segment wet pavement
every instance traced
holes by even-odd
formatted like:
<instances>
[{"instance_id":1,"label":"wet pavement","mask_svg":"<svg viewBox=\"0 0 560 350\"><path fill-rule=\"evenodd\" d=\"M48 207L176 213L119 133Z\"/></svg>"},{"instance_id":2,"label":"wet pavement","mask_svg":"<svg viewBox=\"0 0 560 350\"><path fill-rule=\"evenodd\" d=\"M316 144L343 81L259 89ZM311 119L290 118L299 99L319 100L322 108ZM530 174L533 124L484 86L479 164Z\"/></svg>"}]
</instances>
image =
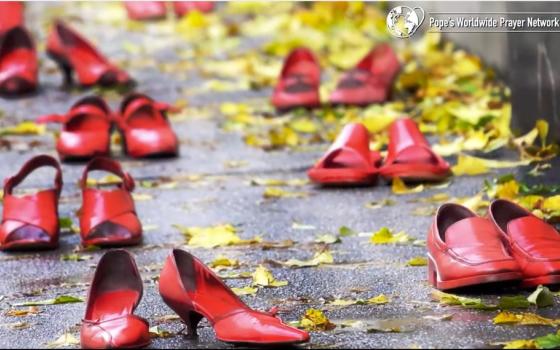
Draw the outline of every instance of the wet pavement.
<instances>
[{"instance_id":1,"label":"wet pavement","mask_svg":"<svg viewBox=\"0 0 560 350\"><path fill-rule=\"evenodd\" d=\"M139 186L136 192L149 199L136 202L139 217L146 228L143 245L128 249L135 257L145 283L144 297L136 313L171 333L170 337L153 339L153 348L222 348L231 346L215 340L211 327L203 321L198 340L187 339L177 332L183 328L179 320L161 320L172 313L158 296L156 279L163 261L172 248L183 247L207 263L220 254L239 260L243 265L235 272L252 271L260 264L265 264L277 279L290 282L286 287L260 289L255 296L247 296L242 299L253 308L265 310L277 305L284 321L297 321L308 307L320 308L335 323L351 320L377 321L381 328L399 328L400 332L367 332L363 329L339 327L332 331L312 333L312 342L302 347L331 348L489 347L493 343L538 336L554 332L552 327L495 326L491 323L496 312L463 310L459 308L441 306L431 298L431 290L426 281L426 267L406 267L409 258L426 254L423 246L378 246L368 243L369 235L344 236L341 243L329 245L336 263L317 267L295 269L269 264L270 260L308 259L325 246L313 242L318 234L337 233L345 225L357 232L373 232L384 226L407 233L420 240L425 239L431 217L411 215L414 208L427 205L412 201L442 192L454 197L473 196L481 190L485 178L492 178L497 175L454 178L447 189L432 189L416 194L396 196L383 181L376 187L333 189L323 189L310 185L289 189L309 193L305 198L263 199L264 187L249 185L253 178L306 179L305 171L320 156L326 145L311 148L306 151L266 151L246 146L238 133L223 132L224 117L219 112L220 102L266 100L271 90L235 92L205 91L188 96L189 117L172 123L181 141L181 157L169 160L132 160L124 157L118 148L112 153L137 180L156 180L163 176L179 178L176 187L150 189ZM62 262L61 257L71 253L79 244L79 234L66 233L61 236L59 249L47 252L0 254L0 348L42 348L66 332L76 335L85 307L85 303L39 306L40 314L23 317L10 317L5 313L15 303L53 298L62 294L85 298L94 267L104 251L82 252L90 260ZM66 92L59 87L61 76L46 58L42 63L42 90L37 96L15 100L0 100L0 109L5 113L0 123L6 125L45 114L62 112L87 91ZM185 238L174 225L209 226L225 223L235 224L242 238L258 236L269 242L296 241L293 247L281 249L242 246L208 249L185 247ZM204 80L195 70L187 67L183 74L162 73L156 67L129 68L139 83L137 90L163 101L173 102L184 98L183 88L199 86ZM123 42L135 42L153 34L154 43L160 34L108 30L84 20L84 11L69 9L74 25L97 42L109 56L123 61L135 59L135 54L121 50ZM49 135L11 138L13 149L1 151L0 179L13 174L25 160L35 154L46 153L54 155L54 138ZM80 206L79 180L84 164L64 164L64 188L59 216L70 217L77 224L75 212ZM44 37L43 25L55 14L54 5L31 4L28 18L42 18L30 27L42 41ZM387 305L326 306L324 301L336 298L366 299L383 293L391 299ZM493 287L466 293L491 301L504 294L528 293L517 289ZM173 52L181 42L172 41L155 52L158 61L179 63L181 59ZM46 185L52 173L35 174L27 183L30 188ZM365 203L392 199L396 204L376 209L366 208ZM560 317L560 308L554 307L538 311L543 316ZM230 286L241 287L250 285L250 279L226 280ZM112 107L117 109L120 98L110 92L107 97ZM428 319L424 317L452 315L451 320ZM293 227L294 222L313 227L304 230ZM196 107L203 107L205 112L197 116ZM517 169L521 176L528 169Z\"/></svg>"}]
</instances>

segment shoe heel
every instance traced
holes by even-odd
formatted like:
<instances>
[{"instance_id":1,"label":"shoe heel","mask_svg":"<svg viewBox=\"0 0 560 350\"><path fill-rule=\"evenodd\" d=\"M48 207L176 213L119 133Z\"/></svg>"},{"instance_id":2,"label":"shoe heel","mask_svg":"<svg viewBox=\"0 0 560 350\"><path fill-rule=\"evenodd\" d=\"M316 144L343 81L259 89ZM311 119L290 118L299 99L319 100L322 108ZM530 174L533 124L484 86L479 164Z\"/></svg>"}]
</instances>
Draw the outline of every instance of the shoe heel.
<instances>
[{"instance_id":1,"label":"shoe heel","mask_svg":"<svg viewBox=\"0 0 560 350\"><path fill-rule=\"evenodd\" d=\"M73 83L73 69L66 59L59 55L51 52L47 52L47 56L50 58L58 65L64 76L64 86L71 86Z\"/></svg>"},{"instance_id":2,"label":"shoe heel","mask_svg":"<svg viewBox=\"0 0 560 350\"><path fill-rule=\"evenodd\" d=\"M172 301L162 296L162 298L167 305L179 316L186 325L187 335L188 338L197 338L197 329L199 322L205 317L197 312L193 310L191 306L187 304L179 304Z\"/></svg>"},{"instance_id":3,"label":"shoe heel","mask_svg":"<svg viewBox=\"0 0 560 350\"><path fill-rule=\"evenodd\" d=\"M437 270L435 269L435 265L431 259L429 257L428 262L428 280L431 285L436 288L437 288Z\"/></svg>"}]
</instances>

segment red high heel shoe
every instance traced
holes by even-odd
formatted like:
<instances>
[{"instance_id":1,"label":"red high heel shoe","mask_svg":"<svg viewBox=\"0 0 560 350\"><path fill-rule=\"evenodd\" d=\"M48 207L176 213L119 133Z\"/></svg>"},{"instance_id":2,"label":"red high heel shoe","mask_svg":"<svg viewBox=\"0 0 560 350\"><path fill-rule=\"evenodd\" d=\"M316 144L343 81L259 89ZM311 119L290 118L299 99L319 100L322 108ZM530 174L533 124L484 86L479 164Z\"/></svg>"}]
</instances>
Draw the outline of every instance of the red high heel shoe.
<instances>
[{"instance_id":1,"label":"red high heel shoe","mask_svg":"<svg viewBox=\"0 0 560 350\"><path fill-rule=\"evenodd\" d=\"M127 73L113 64L104 56L90 43L75 31L59 20L55 22L54 26L49 35L47 43L47 54L51 58L60 66L65 76L65 83L69 86L72 82L72 72L75 71L80 84L86 87L94 85L110 86L119 85L128 85L133 82Z\"/></svg>"},{"instance_id":2,"label":"red high heel shoe","mask_svg":"<svg viewBox=\"0 0 560 350\"><path fill-rule=\"evenodd\" d=\"M4 206L2 223L0 227L0 250L52 249L58 247L59 226L58 203L63 183L60 165L55 159L47 155L39 155L26 162L17 174L5 180L4 189ZM53 189L44 190L31 194L22 196L13 194L13 189L21 183L30 173L39 168L47 166L57 169Z\"/></svg>"},{"instance_id":3,"label":"red high heel shoe","mask_svg":"<svg viewBox=\"0 0 560 350\"><path fill-rule=\"evenodd\" d=\"M50 115L42 116L37 119L37 123L46 123L50 122L63 124L63 128L58 138L56 147L60 157L63 160L77 160L88 159L98 156L108 156L110 152L110 136L112 125L112 118L110 110L104 100L96 96L90 96L81 99L72 106L69 112L65 115Z\"/></svg>"},{"instance_id":4,"label":"red high heel shoe","mask_svg":"<svg viewBox=\"0 0 560 350\"><path fill-rule=\"evenodd\" d=\"M84 170L81 182L83 201L80 211L80 224L82 243L85 246L93 245L106 247L111 246L137 245L142 239L142 227L136 213L133 199L131 195L135 185L133 178L127 173L123 171L119 163L108 158L98 157L90 161ZM102 170L107 171L121 178L122 182L117 189L105 190L87 187L87 181L89 172L94 170Z\"/></svg>"},{"instance_id":5,"label":"red high heel shoe","mask_svg":"<svg viewBox=\"0 0 560 350\"><path fill-rule=\"evenodd\" d=\"M37 87L38 83L38 67L36 50L31 35L22 27L18 26L11 29L0 36L0 93L7 95L15 95L27 93L34 91Z\"/></svg>"},{"instance_id":6,"label":"red high heel shoe","mask_svg":"<svg viewBox=\"0 0 560 350\"><path fill-rule=\"evenodd\" d=\"M117 123L123 135L123 139L125 152L132 157L144 157L167 156L173 157L178 155L178 140L169 123L167 117L166 112L174 109L165 103L157 102L145 95L136 93L129 96L122 101L120 112L120 117L117 118Z\"/></svg>"},{"instance_id":7,"label":"red high heel shoe","mask_svg":"<svg viewBox=\"0 0 560 350\"><path fill-rule=\"evenodd\" d=\"M272 345L301 343L309 341L309 333L286 325L272 313L264 313L255 311L246 306L206 265L185 251L176 249L168 256L161 273L159 283L159 289L164 302L178 314L186 324L189 336L196 336L196 329L199 322L203 317L207 318L214 329L217 339L231 343L264 344Z\"/></svg>"},{"instance_id":8,"label":"red high heel shoe","mask_svg":"<svg viewBox=\"0 0 560 350\"><path fill-rule=\"evenodd\" d=\"M145 319L133 314L142 297L143 291L142 281L133 257L124 250L114 250L107 253L99 260L89 292L85 316L82 322L80 334L82 348L93 349L124 348L136 348L150 345L149 324Z\"/></svg>"},{"instance_id":9,"label":"red high heel shoe","mask_svg":"<svg viewBox=\"0 0 560 350\"><path fill-rule=\"evenodd\" d=\"M271 102L278 110L285 110L300 107L312 108L320 105L319 87L320 81L320 68L318 62L310 50L306 48L296 48L285 59L279 80L274 90Z\"/></svg>"},{"instance_id":10,"label":"red high heel shoe","mask_svg":"<svg viewBox=\"0 0 560 350\"><path fill-rule=\"evenodd\" d=\"M0 1L0 35L9 30L15 27L23 26L23 3L18 1Z\"/></svg>"},{"instance_id":11,"label":"red high heel shoe","mask_svg":"<svg viewBox=\"0 0 560 350\"><path fill-rule=\"evenodd\" d=\"M214 3L210 1L172 1L175 13L178 17L182 17L186 15L190 12L194 10L205 13L210 12L214 9Z\"/></svg>"},{"instance_id":12,"label":"red high heel shoe","mask_svg":"<svg viewBox=\"0 0 560 350\"><path fill-rule=\"evenodd\" d=\"M167 12L165 3L161 1L125 1L124 4L129 18L133 20L137 20L141 21L146 20L156 20L165 18Z\"/></svg>"}]
</instances>

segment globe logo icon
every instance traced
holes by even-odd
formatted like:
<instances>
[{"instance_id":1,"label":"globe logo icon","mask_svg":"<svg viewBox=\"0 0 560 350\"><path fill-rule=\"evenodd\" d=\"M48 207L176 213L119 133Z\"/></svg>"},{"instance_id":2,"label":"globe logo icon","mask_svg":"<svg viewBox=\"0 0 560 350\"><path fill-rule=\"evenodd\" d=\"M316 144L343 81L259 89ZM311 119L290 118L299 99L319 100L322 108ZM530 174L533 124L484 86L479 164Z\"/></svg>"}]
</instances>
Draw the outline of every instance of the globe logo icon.
<instances>
[{"instance_id":1,"label":"globe logo icon","mask_svg":"<svg viewBox=\"0 0 560 350\"><path fill-rule=\"evenodd\" d=\"M417 7L411 8L407 6L399 6L390 10L386 19L387 27L392 35L399 38L407 38L413 35L423 22L425 16L423 8Z\"/></svg>"}]
</instances>

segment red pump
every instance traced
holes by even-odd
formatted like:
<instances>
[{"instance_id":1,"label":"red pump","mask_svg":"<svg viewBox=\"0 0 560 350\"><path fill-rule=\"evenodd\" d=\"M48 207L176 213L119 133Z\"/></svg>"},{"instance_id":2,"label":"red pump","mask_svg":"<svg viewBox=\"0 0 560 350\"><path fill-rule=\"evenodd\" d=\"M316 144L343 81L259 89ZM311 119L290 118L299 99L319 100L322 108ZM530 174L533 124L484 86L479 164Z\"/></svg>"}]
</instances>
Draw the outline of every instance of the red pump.
<instances>
[{"instance_id":1,"label":"red pump","mask_svg":"<svg viewBox=\"0 0 560 350\"><path fill-rule=\"evenodd\" d=\"M161 1L125 1L124 4L129 18L133 20L156 20L165 18L167 10L165 2Z\"/></svg>"},{"instance_id":2,"label":"red pump","mask_svg":"<svg viewBox=\"0 0 560 350\"><path fill-rule=\"evenodd\" d=\"M175 13L178 17L182 17L186 15L190 12L194 10L205 13L210 12L214 9L214 2L210 1L174 1L172 2Z\"/></svg>"},{"instance_id":3,"label":"red pump","mask_svg":"<svg viewBox=\"0 0 560 350\"><path fill-rule=\"evenodd\" d=\"M0 94L7 95L17 95L29 93L36 90L38 83L38 63L36 49L32 37L24 27L17 26L8 30L0 35Z\"/></svg>"},{"instance_id":4,"label":"red pump","mask_svg":"<svg viewBox=\"0 0 560 350\"><path fill-rule=\"evenodd\" d=\"M24 20L23 21L24 10L23 3L19 1L0 1L0 36L4 33L11 29L15 27L19 27L23 26Z\"/></svg>"}]
</instances>

